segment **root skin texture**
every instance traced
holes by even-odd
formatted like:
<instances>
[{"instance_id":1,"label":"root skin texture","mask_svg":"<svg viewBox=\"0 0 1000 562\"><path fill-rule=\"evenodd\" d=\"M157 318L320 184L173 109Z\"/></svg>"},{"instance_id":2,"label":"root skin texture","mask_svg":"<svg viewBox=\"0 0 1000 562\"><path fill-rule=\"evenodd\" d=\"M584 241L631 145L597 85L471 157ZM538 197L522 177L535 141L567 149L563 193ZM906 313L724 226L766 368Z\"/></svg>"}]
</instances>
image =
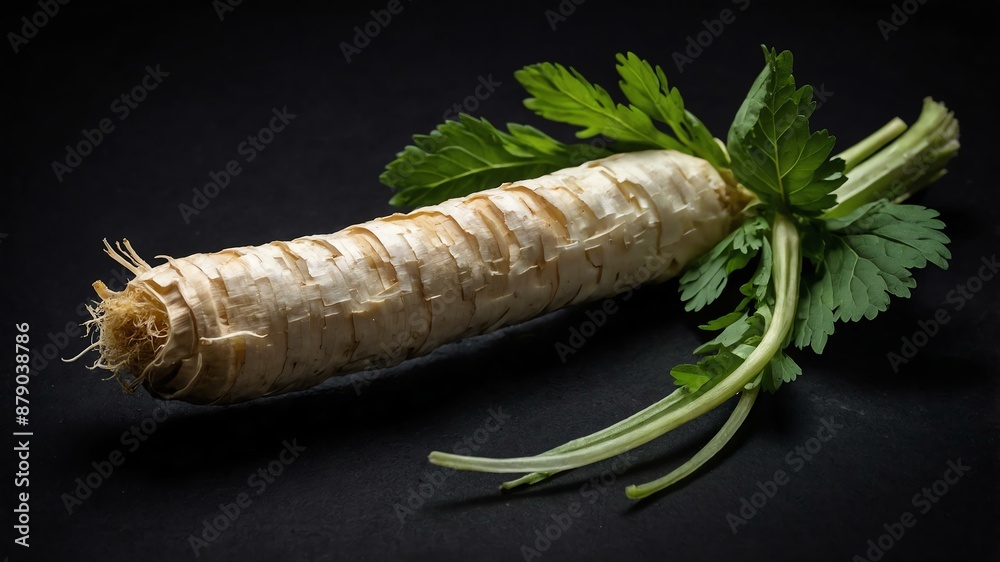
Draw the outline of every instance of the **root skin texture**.
<instances>
[{"instance_id":1,"label":"root skin texture","mask_svg":"<svg viewBox=\"0 0 1000 562\"><path fill-rule=\"evenodd\" d=\"M92 310L101 357L94 366L112 370L128 390L142 384L155 396L197 403L227 404L310 387L333 375L394 365L458 339L495 330L573 304L611 296L642 282L662 282L674 276L691 260L711 248L731 230L746 197L726 183L708 162L670 150L618 154L534 179L515 182L405 214L395 214L353 226L336 233L173 259L152 268L127 245L106 251L137 275L121 293L110 292L100 281L94 285L102 301Z\"/></svg>"}]
</instances>

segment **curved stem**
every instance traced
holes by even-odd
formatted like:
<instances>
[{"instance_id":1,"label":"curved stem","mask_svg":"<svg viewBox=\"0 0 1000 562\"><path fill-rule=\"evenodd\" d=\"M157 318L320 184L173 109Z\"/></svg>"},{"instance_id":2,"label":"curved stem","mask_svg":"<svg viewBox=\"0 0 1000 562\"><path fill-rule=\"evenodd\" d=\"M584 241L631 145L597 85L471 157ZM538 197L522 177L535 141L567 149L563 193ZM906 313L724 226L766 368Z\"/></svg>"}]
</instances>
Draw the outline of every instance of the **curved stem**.
<instances>
[{"instance_id":1,"label":"curved stem","mask_svg":"<svg viewBox=\"0 0 1000 562\"><path fill-rule=\"evenodd\" d=\"M550 455L502 459L462 456L435 451L428 456L431 463L452 468L488 472L553 472L579 467L615 456L645 443L717 407L737 393L757 375L782 348L787 335L794 322L801 266L800 240L796 225L791 219L779 213L775 217L772 227L773 268L772 277L775 288L775 308L771 321L766 328L759 344L734 371L695 399L657 418L610 439L574 450Z\"/></svg>"},{"instance_id":2,"label":"curved stem","mask_svg":"<svg viewBox=\"0 0 1000 562\"><path fill-rule=\"evenodd\" d=\"M611 426L586 436L568 442L538 455L543 456L577 450L589 445L604 441L622 434L661 415L683 402L696 396L683 388L679 388L663 399L629 417ZM524 484L534 484L556 474L556 470L551 472L535 472L514 480L508 481L501 484L501 488L508 490Z\"/></svg>"},{"instance_id":3,"label":"curved stem","mask_svg":"<svg viewBox=\"0 0 1000 562\"><path fill-rule=\"evenodd\" d=\"M626 488L626 496L632 499L641 499L660 491L687 477L698 469L724 447L736 433L748 415L760 390L760 385L756 385L753 389L744 391L736 407L729 418L717 434L696 454L689 460L670 473L656 480L640 485L631 485Z\"/></svg>"}]
</instances>

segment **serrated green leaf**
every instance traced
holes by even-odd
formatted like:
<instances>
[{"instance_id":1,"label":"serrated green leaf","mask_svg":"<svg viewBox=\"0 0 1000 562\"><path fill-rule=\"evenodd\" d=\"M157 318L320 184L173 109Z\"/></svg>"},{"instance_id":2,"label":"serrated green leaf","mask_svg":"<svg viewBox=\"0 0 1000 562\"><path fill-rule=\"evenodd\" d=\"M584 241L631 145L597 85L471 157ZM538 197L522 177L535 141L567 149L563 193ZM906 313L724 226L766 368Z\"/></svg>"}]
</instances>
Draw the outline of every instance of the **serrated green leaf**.
<instances>
[{"instance_id":1,"label":"serrated green leaf","mask_svg":"<svg viewBox=\"0 0 1000 562\"><path fill-rule=\"evenodd\" d=\"M728 326L714 338L703 344L694 350L695 355L707 355L724 350L732 350L741 344L758 337L762 334L770 317L770 311L767 306L763 306L753 313L746 312Z\"/></svg>"},{"instance_id":2,"label":"serrated green leaf","mask_svg":"<svg viewBox=\"0 0 1000 562\"><path fill-rule=\"evenodd\" d=\"M773 393L777 391L781 384L794 381L798 376L802 374L802 369L793 359L782 351L779 351L773 356L768 364L764 369L762 373L762 380L763 388Z\"/></svg>"},{"instance_id":3,"label":"serrated green leaf","mask_svg":"<svg viewBox=\"0 0 1000 562\"><path fill-rule=\"evenodd\" d=\"M670 371L675 380L675 384L686 388L691 392L696 392L705 384L713 379L730 375L743 360L728 349L721 349L713 354L702 358L697 364L684 364L676 366Z\"/></svg>"},{"instance_id":4,"label":"serrated green leaf","mask_svg":"<svg viewBox=\"0 0 1000 562\"><path fill-rule=\"evenodd\" d=\"M946 245L951 241L943 232L945 224L936 218L940 215L937 211L919 205L907 204L891 204L883 199L860 207L844 218L827 220L829 231L849 237L872 235L884 240L905 268L924 268L928 261L943 269L947 269L951 254Z\"/></svg>"},{"instance_id":5,"label":"serrated green leaf","mask_svg":"<svg viewBox=\"0 0 1000 562\"><path fill-rule=\"evenodd\" d=\"M695 364L680 365L671 371L677 385L686 387L693 392L713 378L729 375L747 358L760 343L767 323L771 321L771 311L767 305L762 305L760 309L753 313L733 313L740 316L730 323L718 335L695 350L695 354L703 357Z\"/></svg>"},{"instance_id":6,"label":"serrated green leaf","mask_svg":"<svg viewBox=\"0 0 1000 562\"><path fill-rule=\"evenodd\" d=\"M692 262L680 280L681 299L685 302L685 311L699 310L717 299L725 287L731 273L746 266L766 242L766 237L769 227L765 217L755 215L745 221L711 250Z\"/></svg>"},{"instance_id":7,"label":"serrated green leaf","mask_svg":"<svg viewBox=\"0 0 1000 562\"><path fill-rule=\"evenodd\" d=\"M618 54L616 68L622 79L619 83L620 88L632 105L652 118L669 126L678 140L688 148L687 152L707 160L717 168L729 167L728 157L702 122L685 109L683 100L677 88L669 88L665 74L660 66L653 66L630 51L627 55Z\"/></svg>"},{"instance_id":8,"label":"serrated green leaf","mask_svg":"<svg viewBox=\"0 0 1000 562\"><path fill-rule=\"evenodd\" d=\"M703 370L696 365L692 364L682 364L674 367L670 372L674 379L677 386L686 388L690 392L696 392L706 383L712 378L711 375L705 374Z\"/></svg>"},{"instance_id":9,"label":"serrated green leaf","mask_svg":"<svg viewBox=\"0 0 1000 562\"><path fill-rule=\"evenodd\" d=\"M766 66L752 86L729 131L728 147L734 173L740 182L756 194L766 204L782 209L790 208L803 215L817 215L837 202L832 191L845 181L843 160L829 158L836 140L824 130L810 133L808 118L815 108L810 87L796 88L792 70L792 54L787 51L780 53L764 48Z\"/></svg>"},{"instance_id":10,"label":"serrated green leaf","mask_svg":"<svg viewBox=\"0 0 1000 562\"><path fill-rule=\"evenodd\" d=\"M428 135L417 135L413 137L414 144L406 147L386 168L379 180L397 191L390 203L399 206L415 206L435 204L448 199L495 187L505 182L535 177L611 154L606 151L587 145L564 145L533 127L515 124L508 125L509 133L498 130L486 120L461 114L458 121L446 121Z\"/></svg>"},{"instance_id":11,"label":"serrated green leaf","mask_svg":"<svg viewBox=\"0 0 1000 562\"><path fill-rule=\"evenodd\" d=\"M658 148L688 151L681 142L657 129L654 125L649 115L636 107L615 103L606 90L590 82L574 69L551 63L543 63L528 66L516 72L515 77L532 97L525 100L524 105L544 118L583 127L576 137L586 138L602 135L645 148Z\"/></svg>"},{"instance_id":12,"label":"serrated green leaf","mask_svg":"<svg viewBox=\"0 0 1000 562\"><path fill-rule=\"evenodd\" d=\"M819 275L808 276L804 274L800 286L800 290L796 324L793 329L793 335L795 346L801 349L809 345L816 354L822 354L829 336L834 333L834 313L835 304L833 300L832 277L824 272Z\"/></svg>"},{"instance_id":13,"label":"serrated green leaf","mask_svg":"<svg viewBox=\"0 0 1000 562\"><path fill-rule=\"evenodd\" d=\"M831 221L830 230L839 244L828 251L827 258L832 275L835 302L839 303L834 318L844 321L856 321L863 317L870 319L888 306L889 294L905 298L910 297L910 289L917 285L909 269L925 267L929 261L945 269L950 255L945 245L949 239L939 230L944 224L934 219L938 213L922 207L911 205L893 205L880 201L859 208L857 212L837 221Z\"/></svg>"},{"instance_id":14,"label":"serrated green leaf","mask_svg":"<svg viewBox=\"0 0 1000 562\"><path fill-rule=\"evenodd\" d=\"M738 310L727 314L719 318L712 320L705 324L699 326L699 328L708 331L716 331L721 330L729 326L744 316L742 312Z\"/></svg>"},{"instance_id":15,"label":"serrated green leaf","mask_svg":"<svg viewBox=\"0 0 1000 562\"><path fill-rule=\"evenodd\" d=\"M768 239L764 238L761 248L760 257L757 268L751 279L740 288L741 293L746 297L755 299L759 303L764 302L769 290L772 267L772 251L770 243Z\"/></svg>"},{"instance_id":16,"label":"serrated green leaf","mask_svg":"<svg viewBox=\"0 0 1000 562\"><path fill-rule=\"evenodd\" d=\"M828 336L834 332L834 321L853 322L864 318L871 319L889 306L890 295L906 298L916 283L910 270L925 267L929 262L946 269L951 255L946 246L950 239L941 231L944 226L935 211L916 205L901 205L878 201L861 207L846 217L827 221L828 231L825 258L815 273L803 276L794 335L795 345L800 348L809 346L818 353L822 352Z\"/></svg>"},{"instance_id":17,"label":"serrated green leaf","mask_svg":"<svg viewBox=\"0 0 1000 562\"><path fill-rule=\"evenodd\" d=\"M734 346L747 337L747 333L751 330L751 325L750 321L753 316L750 313L744 312L736 320L731 323L714 338L703 344L694 350L694 354L699 355L707 355L729 347Z\"/></svg>"}]
</instances>

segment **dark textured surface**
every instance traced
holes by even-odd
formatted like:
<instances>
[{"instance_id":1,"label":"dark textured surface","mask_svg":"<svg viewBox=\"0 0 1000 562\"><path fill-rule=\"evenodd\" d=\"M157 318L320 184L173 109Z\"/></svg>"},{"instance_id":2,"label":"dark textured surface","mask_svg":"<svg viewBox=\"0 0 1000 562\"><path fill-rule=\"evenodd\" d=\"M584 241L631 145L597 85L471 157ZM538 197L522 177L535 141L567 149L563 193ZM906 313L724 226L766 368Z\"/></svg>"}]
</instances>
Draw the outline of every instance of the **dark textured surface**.
<instances>
[{"instance_id":1,"label":"dark textured surface","mask_svg":"<svg viewBox=\"0 0 1000 562\"><path fill-rule=\"evenodd\" d=\"M329 381L313 391L220 409L171 404L166 421L151 424L164 405L141 393L128 397L80 363L37 362L31 389L30 550L13 545L13 508L5 508L3 542L11 560L183 560L196 557L189 538L243 493L251 502L198 556L210 560L403 559L524 559L523 549L577 501L579 515L542 554L544 560L615 559L722 560L851 560L909 510L917 519L883 560L997 559L998 281L990 281L960 310L947 298L997 250L995 48L983 46L996 15L991 11L956 13L944 2L926 2L884 41L875 21L892 16L891 3L871 3L864 13L842 8L790 13L755 2L649 10L590 0L551 30L544 10L559 8L555 0L530 6L408 3L348 65L339 47L385 3L361 3L348 12L324 7L280 9L246 1L220 21L209 2L180 9L163 2L97 7L68 3L15 55L5 46L4 180L0 249L3 340L13 340L15 323L29 322L35 349L83 318L76 312L94 279L114 280L115 265L100 252L100 239L128 237L143 255L181 255L335 230L392 211L376 176L412 133L428 131L453 104L474 93L481 75L501 84L471 112L493 120L540 123L519 104L523 94L510 75L520 65L548 60L570 63L601 84L614 85L613 54L628 48L663 65L694 111L721 136L761 64L760 42L796 53L797 78L829 93L813 122L832 129L846 147L896 114L912 122L925 94L947 101L962 121L962 152L948 176L920 199L941 211L954 241L951 269L920 271L914 296L873 321L839 328L821 359L799 352L805 375L773 396L763 396L734 442L691 482L637 506L622 494L623 486L656 478L696 451L727 416L721 409L633 453L630 471L615 476L611 461L574 471L526 493L498 495L496 475L435 472L425 453L488 435L479 452L498 456L534 453L625 417L672 389L668 372L704 337L678 304L675 284L641 290L564 364L553 348L587 319L585 306L455 345L389 371ZM242 172L187 225L177 207L231 159L243 161ZM951 320L895 374L885 356L943 307ZM50 164L106 117L116 128L59 183ZM296 117L253 162L244 162L237 146L285 105ZM679 73L670 57L728 7L737 15L699 56ZM110 105L157 64L170 75L124 120ZM735 536L726 518L781 469L790 476ZM911 501L958 460L972 468L924 513ZM70 515L63 498L111 455L122 461ZM250 475L280 458L284 440L305 448L271 484ZM797 451L831 419L842 428L805 462ZM6 7L3 31L15 31L39 7L25 2ZM12 428L12 352L0 397L3 428ZM6 431L4 507L14 505L12 436ZM397 508L421 490L431 497L401 519ZM509 416L497 432L483 432L491 410ZM142 440L122 433L146 420ZM83 345L75 338L60 355L74 355Z\"/></svg>"}]
</instances>

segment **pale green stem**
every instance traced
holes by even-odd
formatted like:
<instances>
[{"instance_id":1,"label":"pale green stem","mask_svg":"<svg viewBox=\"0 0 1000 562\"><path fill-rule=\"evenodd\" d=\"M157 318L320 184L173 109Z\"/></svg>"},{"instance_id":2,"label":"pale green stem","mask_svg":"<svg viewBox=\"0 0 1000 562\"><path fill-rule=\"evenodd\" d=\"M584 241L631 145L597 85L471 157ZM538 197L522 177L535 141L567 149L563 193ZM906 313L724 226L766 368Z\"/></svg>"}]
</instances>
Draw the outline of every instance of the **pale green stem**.
<instances>
[{"instance_id":1,"label":"pale green stem","mask_svg":"<svg viewBox=\"0 0 1000 562\"><path fill-rule=\"evenodd\" d=\"M729 418L717 434L697 453L689 460L665 476L653 481L639 485L631 485L626 488L626 496L632 499L641 499L660 491L674 484L695 472L725 446L737 432L749 413L760 390L760 384L749 390L744 390L736 407Z\"/></svg>"},{"instance_id":2,"label":"pale green stem","mask_svg":"<svg viewBox=\"0 0 1000 562\"><path fill-rule=\"evenodd\" d=\"M845 161L845 174L904 132L907 127L906 123L897 117L861 141L835 156Z\"/></svg>"},{"instance_id":3,"label":"pale green stem","mask_svg":"<svg viewBox=\"0 0 1000 562\"><path fill-rule=\"evenodd\" d=\"M824 214L822 218L835 218L844 216L862 205L882 198L898 201L926 186L932 181L940 177L947 162L956 155L959 147L958 136L958 123L953 114L942 104L926 98L920 116L913 126L887 147L857 165L848 178L834 193L837 197L837 205Z\"/></svg>"},{"instance_id":4,"label":"pale green stem","mask_svg":"<svg viewBox=\"0 0 1000 562\"><path fill-rule=\"evenodd\" d=\"M576 450L592 444L608 440L661 415L686 400L690 400L694 395L684 388L679 388L663 399L629 417L609 427L591 434L571 441L540 454L541 455L548 455ZM524 484L534 484L551 476L556 472L535 472L514 480L508 481L501 484L502 489L511 489Z\"/></svg>"}]
</instances>

